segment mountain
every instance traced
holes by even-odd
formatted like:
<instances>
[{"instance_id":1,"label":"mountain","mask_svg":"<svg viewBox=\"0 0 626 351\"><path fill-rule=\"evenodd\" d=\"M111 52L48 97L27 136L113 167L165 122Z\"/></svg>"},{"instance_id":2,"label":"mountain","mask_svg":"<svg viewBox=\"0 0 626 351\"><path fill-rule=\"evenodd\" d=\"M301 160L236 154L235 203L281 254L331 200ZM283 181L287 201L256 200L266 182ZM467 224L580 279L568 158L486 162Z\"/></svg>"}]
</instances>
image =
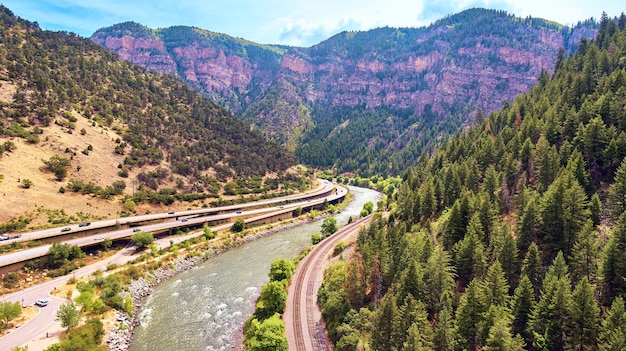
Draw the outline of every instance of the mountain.
<instances>
[{"instance_id":1,"label":"mountain","mask_svg":"<svg viewBox=\"0 0 626 351\"><path fill-rule=\"evenodd\" d=\"M610 350L623 348L626 332L624 305L626 288L626 18L623 12L617 20L602 15L598 35L591 40L582 39L575 54L558 61L553 75L542 74L535 86L480 122L455 135L430 155L423 155L418 166L406 172L395 198L367 229L361 230L351 258L338 261L327 269L318 298L330 336L338 348L349 350Z\"/></svg>"},{"instance_id":2,"label":"mountain","mask_svg":"<svg viewBox=\"0 0 626 351\"><path fill-rule=\"evenodd\" d=\"M394 129L384 136L355 137L355 144L366 145L385 166L376 168L377 173L400 172L406 167L397 163L397 159L414 163L424 147L411 146L417 138L432 134L433 138L419 143L430 144L450 131L428 129L450 118L450 130L456 131L463 124L472 123L471 116L480 110L487 114L501 107L503 102L532 87L543 70L552 72L560 49L563 55L573 52L582 37L593 38L597 29L596 21L590 20L571 28L541 19L516 17L501 11L473 9L442 19L424 28L381 28L363 32L343 32L309 48L261 45L226 35L189 27L175 27L153 30L134 23L125 23L98 30L91 39L117 53L121 57L161 73L176 73L205 95L226 105L241 118L273 139L298 152L301 161L317 166L360 171L367 174L368 164L354 154L319 153L319 142L329 148L325 138L334 136L338 129L348 133L353 127L344 114L345 108L362 111L365 115L376 109L386 116L372 124L383 124L389 117L395 125L406 125L404 116L410 116L414 128L406 135L406 130ZM398 147L397 138L404 140Z\"/></svg>"},{"instance_id":3,"label":"mountain","mask_svg":"<svg viewBox=\"0 0 626 351\"><path fill-rule=\"evenodd\" d=\"M295 158L276 143L270 142L223 108L205 98L175 76L156 74L134 64L118 59L116 55L89 40L68 33L43 31L34 24L16 17L6 7L0 7L0 152L0 179L5 195L11 195L20 188L19 202L15 196L2 197L3 216L13 212L21 204L27 204L32 211L37 203L36 197L47 205L46 197L55 198L57 204L70 202L71 191L92 195L98 198L110 198L125 194L138 204L145 202L166 203L182 198L204 200L223 194L222 186L235 178L243 183L234 187L242 192L264 192L277 188L287 169L295 164ZM261 179L269 174L274 181L264 183ZM20 182L25 178L34 183L32 187Z\"/></svg>"}]
</instances>

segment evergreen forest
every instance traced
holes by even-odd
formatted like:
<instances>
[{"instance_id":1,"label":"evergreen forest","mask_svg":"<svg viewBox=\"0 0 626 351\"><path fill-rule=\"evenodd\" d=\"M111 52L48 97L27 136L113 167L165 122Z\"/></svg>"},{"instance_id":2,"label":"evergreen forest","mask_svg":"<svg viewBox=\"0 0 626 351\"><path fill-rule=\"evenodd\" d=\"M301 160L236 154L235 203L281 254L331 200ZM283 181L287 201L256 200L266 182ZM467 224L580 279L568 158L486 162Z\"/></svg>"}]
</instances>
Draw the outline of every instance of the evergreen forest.
<instances>
[{"instance_id":1,"label":"evergreen forest","mask_svg":"<svg viewBox=\"0 0 626 351\"><path fill-rule=\"evenodd\" d=\"M625 350L626 342L626 136L626 15L613 20L603 13L597 38L581 41L575 55L559 56L553 75L543 71L533 89L444 143L436 152L422 155L418 164L406 172L398 192L382 204L389 214L377 216L370 227L360 230L355 253L329 267L318 296L330 336L338 350Z\"/></svg>"}]
</instances>

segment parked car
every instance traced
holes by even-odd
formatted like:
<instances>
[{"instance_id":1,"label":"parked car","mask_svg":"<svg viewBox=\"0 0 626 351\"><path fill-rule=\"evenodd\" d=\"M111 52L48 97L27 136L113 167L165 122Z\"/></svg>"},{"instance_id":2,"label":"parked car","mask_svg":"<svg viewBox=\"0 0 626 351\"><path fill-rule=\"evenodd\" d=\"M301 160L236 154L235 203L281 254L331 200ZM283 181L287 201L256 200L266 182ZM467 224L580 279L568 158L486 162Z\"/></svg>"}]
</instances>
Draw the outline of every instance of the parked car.
<instances>
[{"instance_id":1,"label":"parked car","mask_svg":"<svg viewBox=\"0 0 626 351\"><path fill-rule=\"evenodd\" d=\"M35 305L41 307L43 307L47 306L48 302L48 299L38 299L35 301Z\"/></svg>"},{"instance_id":2,"label":"parked car","mask_svg":"<svg viewBox=\"0 0 626 351\"><path fill-rule=\"evenodd\" d=\"M1 234L0 237L0 241L8 240L9 238L8 234Z\"/></svg>"},{"instance_id":3,"label":"parked car","mask_svg":"<svg viewBox=\"0 0 626 351\"><path fill-rule=\"evenodd\" d=\"M69 227L65 227L61 229L61 232L66 232L71 231L71 228Z\"/></svg>"},{"instance_id":4,"label":"parked car","mask_svg":"<svg viewBox=\"0 0 626 351\"><path fill-rule=\"evenodd\" d=\"M92 223L88 222L82 222L84 223L80 223L79 226L80 227L85 227L90 225Z\"/></svg>"}]
</instances>

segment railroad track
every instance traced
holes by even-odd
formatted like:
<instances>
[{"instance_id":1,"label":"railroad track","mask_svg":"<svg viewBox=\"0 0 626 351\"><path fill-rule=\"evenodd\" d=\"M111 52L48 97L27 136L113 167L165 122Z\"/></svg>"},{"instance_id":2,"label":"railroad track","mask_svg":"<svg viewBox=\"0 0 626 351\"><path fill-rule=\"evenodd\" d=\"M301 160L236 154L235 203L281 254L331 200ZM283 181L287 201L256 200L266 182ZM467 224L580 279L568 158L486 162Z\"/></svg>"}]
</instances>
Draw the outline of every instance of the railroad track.
<instances>
[{"instance_id":1,"label":"railroad track","mask_svg":"<svg viewBox=\"0 0 626 351\"><path fill-rule=\"evenodd\" d=\"M311 251L299 264L295 277L292 311L293 323L293 333L295 345L290 345L290 349L295 346L295 350L300 351L317 350L328 350L324 333L321 333L318 324L314 319L313 309L316 308L316 301L315 280L316 274L327 255L339 241L371 219L371 215L343 227L335 233L318 244Z\"/></svg>"}]
</instances>

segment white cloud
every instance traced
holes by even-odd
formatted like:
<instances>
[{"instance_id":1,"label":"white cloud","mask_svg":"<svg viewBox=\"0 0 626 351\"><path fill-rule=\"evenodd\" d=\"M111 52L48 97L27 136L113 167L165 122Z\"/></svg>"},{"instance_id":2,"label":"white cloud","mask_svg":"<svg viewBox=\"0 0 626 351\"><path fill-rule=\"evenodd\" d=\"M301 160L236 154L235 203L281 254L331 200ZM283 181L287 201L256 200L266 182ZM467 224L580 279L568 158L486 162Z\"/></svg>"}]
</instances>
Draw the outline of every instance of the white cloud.
<instances>
[{"instance_id":1,"label":"white cloud","mask_svg":"<svg viewBox=\"0 0 626 351\"><path fill-rule=\"evenodd\" d=\"M611 16L618 16L624 9L623 0L569 0L566 5L560 0L390 0L383 1L377 0L266 0L262 2L254 0L137 0L133 1L116 0L87 1L83 0L2 0L5 5L14 11L17 15L32 21L38 21L43 29L67 30L88 36L99 28L131 20L156 29L176 25L188 25L228 34L261 43L311 46L343 30L367 30L378 27L417 27L427 25L447 15L456 13L471 7L481 7L505 10L521 17L531 16L543 18L565 24L572 24L590 17L599 18L603 10Z\"/></svg>"}]
</instances>

